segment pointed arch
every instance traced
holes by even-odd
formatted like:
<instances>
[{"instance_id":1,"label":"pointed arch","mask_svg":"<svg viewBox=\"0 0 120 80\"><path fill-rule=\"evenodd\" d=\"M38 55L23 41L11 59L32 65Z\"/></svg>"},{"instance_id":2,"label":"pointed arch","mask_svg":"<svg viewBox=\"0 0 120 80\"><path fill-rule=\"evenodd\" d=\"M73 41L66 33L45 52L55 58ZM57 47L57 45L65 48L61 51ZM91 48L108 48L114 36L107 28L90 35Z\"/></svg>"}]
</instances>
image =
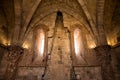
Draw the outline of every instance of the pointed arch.
<instances>
[{"instance_id":1,"label":"pointed arch","mask_svg":"<svg viewBox=\"0 0 120 80\"><path fill-rule=\"evenodd\" d=\"M71 25L71 51L72 49L71 53L72 51L72 56L73 64L74 66L78 66L87 64L87 61L85 59L85 53L88 51L84 49L86 49L86 45L85 32L82 32L85 30L81 28L83 27L79 25L75 26L77 25L73 25L72 27Z\"/></svg>"},{"instance_id":2,"label":"pointed arch","mask_svg":"<svg viewBox=\"0 0 120 80\"><path fill-rule=\"evenodd\" d=\"M34 48L33 46L34 50L33 48L34 52L33 50L34 53L32 54L36 55L34 57L35 64L40 64L41 66L45 66L46 61L47 49L47 26L43 24L39 25L36 25L38 26L34 28L33 31L33 41L34 45L33 43Z\"/></svg>"}]
</instances>

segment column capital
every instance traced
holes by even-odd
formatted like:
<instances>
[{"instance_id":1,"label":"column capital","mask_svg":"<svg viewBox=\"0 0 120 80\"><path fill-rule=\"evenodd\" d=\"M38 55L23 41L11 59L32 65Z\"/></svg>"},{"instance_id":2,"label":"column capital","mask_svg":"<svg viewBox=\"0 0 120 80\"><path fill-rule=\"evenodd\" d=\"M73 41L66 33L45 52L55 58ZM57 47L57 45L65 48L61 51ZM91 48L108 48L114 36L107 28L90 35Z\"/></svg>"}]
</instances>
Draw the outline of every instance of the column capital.
<instances>
[{"instance_id":1,"label":"column capital","mask_svg":"<svg viewBox=\"0 0 120 80\"><path fill-rule=\"evenodd\" d=\"M102 45L95 47L96 52L97 51L102 50L106 51L107 49L107 51L111 50L111 46L109 45Z\"/></svg>"},{"instance_id":2,"label":"column capital","mask_svg":"<svg viewBox=\"0 0 120 80\"><path fill-rule=\"evenodd\" d=\"M106 64L111 64L111 53L110 55L111 46L107 45L100 45L102 46L98 46L94 48L96 52L96 56L98 60L101 65Z\"/></svg>"},{"instance_id":3,"label":"column capital","mask_svg":"<svg viewBox=\"0 0 120 80\"><path fill-rule=\"evenodd\" d=\"M7 52L6 56L7 54L7 59L8 61L12 61L18 58L20 54L21 55L22 55L24 51L25 50L21 47L17 45L11 45L7 47Z\"/></svg>"},{"instance_id":4,"label":"column capital","mask_svg":"<svg viewBox=\"0 0 120 80\"><path fill-rule=\"evenodd\" d=\"M5 59L7 62L7 67L4 77L5 80L15 80L15 75L17 71L18 65L23 55L24 51L25 50L21 47L17 45L11 45L7 47L7 50L5 55Z\"/></svg>"}]
</instances>

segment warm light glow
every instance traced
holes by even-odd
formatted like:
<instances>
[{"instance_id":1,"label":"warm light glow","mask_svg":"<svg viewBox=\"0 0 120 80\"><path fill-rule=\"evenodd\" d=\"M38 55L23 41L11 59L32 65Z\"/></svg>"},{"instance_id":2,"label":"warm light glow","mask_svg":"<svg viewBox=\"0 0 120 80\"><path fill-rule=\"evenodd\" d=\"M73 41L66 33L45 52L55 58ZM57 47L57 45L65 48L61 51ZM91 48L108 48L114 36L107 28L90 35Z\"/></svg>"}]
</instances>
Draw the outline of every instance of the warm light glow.
<instances>
[{"instance_id":1,"label":"warm light glow","mask_svg":"<svg viewBox=\"0 0 120 80\"><path fill-rule=\"evenodd\" d=\"M113 34L109 34L107 37L107 43L112 46L116 46L114 45L118 44L118 40L117 39L118 35L115 33Z\"/></svg>"},{"instance_id":2,"label":"warm light glow","mask_svg":"<svg viewBox=\"0 0 120 80\"><path fill-rule=\"evenodd\" d=\"M108 44L111 45L110 41L107 41Z\"/></svg>"},{"instance_id":3,"label":"warm light glow","mask_svg":"<svg viewBox=\"0 0 120 80\"><path fill-rule=\"evenodd\" d=\"M9 41L7 45L10 45L10 41Z\"/></svg>"},{"instance_id":4,"label":"warm light glow","mask_svg":"<svg viewBox=\"0 0 120 80\"><path fill-rule=\"evenodd\" d=\"M117 44L117 40L115 39L110 39L112 40L108 40L108 44L112 46L113 46Z\"/></svg>"},{"instance_id":5,"label":"warm light glow","mask_svg":"<svg viewBox=\"0 0 120 80\"><path fill-rule=\"evenodd\" d=\"M10 41L5 37L6 36L0 35L0 40L1 44L5 45L6 46L10 45Z\"/></svg>"},{"instance_id":6,"label":"warm light glow","mask_svg":"<svg viewBox=\"0 0 120 80\"><path fill-rule=\"evenodd\" d=\"M92 49L96 47L97 46L93 43L91 43L90 45L89 43L89 48Z\"/></svg>"},{"instance_id":7,"label":"warm light glow","mask_svg":"<svg viewBox=\"0 0 120 80\"><path fill-rule=\"evenodd\" d=\"M83 58L84 56L84 51L85 53L84 48L84 43L83 39L84 41L82 34L81 35L81 30L77 28L77 29L74 30L74 48L77 61L78 60L77 64L80 63L86 63Z\"/></svg>"},{"instance_id":8,"label":"warm light glow","mask_svg":"<svg viewBox=\"0 0 120 80\"><path fill-rule=\"evenodd\" d=\"M3 45L7 45L7 41L4 36L1 36L0 40L1 40Z\"/></svg>"},{"instance_id":9,"label":"warm light glow","mask_svg":"<svg viewBox=\"0 0 120 80\"><path fill-rule=\"evenodd\" d=\"M36 43L37 45L37 50L42 57L44 52L45 39L45 35L43 30L41 29L39 30L38 30L37 34L38 34Z\"/></svg>"},{"instance_id":10,"label":"warm light glow","mask_svg":"<svg viewBox=\"0 0 120 80\"><path fill-rule=\"evenodd\" d=\"M79 29L75 29L74 34L74 40L75 52L77 56L80 52L80 42L81 40L80 33Z\"/></svg>"},{"instance_id":11,"label":"warm light glow","mask_svg":"<svg viewBox=\"0 0 120 80\"><path fill-rule=\"evenodd\" d=\"M96 47L96 45L94 41L95 41L89 34L87 35L86 36L87 44L89 49L92 49Z\"/></svg>"},{"instance_id":12,"label":"warm light glow","mask_svg":"<svg viewBox=\"0 0 120 80\"><path fill-rule=\"evenodd\" d=\"M5 40L4 39L2 43L5 45L7 45L7 41Z\"/></svg>"},{"instance_id":13,"label":"warm light glow","mask_svg":"<svg viewBox=\"0 0 120 80\"><path fill-rule=\"evenodd\" d=\"M28 45L27 46L26 44L22 47L28 49Z\"/></svg>"},{"instance_id":14,"label":"warm light glow","mask_svg":"<svg viewBox=\"0 0 120 80\"><path fill-rule=\"evenodd\" d=\"M26 49L30 48L29 47L29 44L26 42L25 42L22 47Z\"/></svg>"}]
</instances>

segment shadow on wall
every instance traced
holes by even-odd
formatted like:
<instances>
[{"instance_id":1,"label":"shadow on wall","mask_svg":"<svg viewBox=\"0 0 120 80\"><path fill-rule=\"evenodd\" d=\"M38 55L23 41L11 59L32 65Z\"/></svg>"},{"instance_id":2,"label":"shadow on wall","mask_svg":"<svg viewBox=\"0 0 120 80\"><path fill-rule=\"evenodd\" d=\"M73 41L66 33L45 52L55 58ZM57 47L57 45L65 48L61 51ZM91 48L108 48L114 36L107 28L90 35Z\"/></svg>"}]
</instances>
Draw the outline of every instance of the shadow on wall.
<instances>
[{"instance_id":1,"label":"shadow on wall","mask_svg":"<svg viewBox=\"0 0 120 80\"><path fill-rule=\"evenodd\" d=\"M0 64L1 66L1 62L4 54L5 49L3 45L2 47L0 44Z\"/></svg>"},{"instance_id":2,"label":"shadow on wall","mask_svg":"<svg viewBox=\"0 0 120 80\"><path fill-rule=\"evenodd\" d=\"M115 74L116 78L116 80L120 80L120 45L117 46L112 49L112 54L111 52L112 56L112 63Z\"/></svg>"}]
</instances>

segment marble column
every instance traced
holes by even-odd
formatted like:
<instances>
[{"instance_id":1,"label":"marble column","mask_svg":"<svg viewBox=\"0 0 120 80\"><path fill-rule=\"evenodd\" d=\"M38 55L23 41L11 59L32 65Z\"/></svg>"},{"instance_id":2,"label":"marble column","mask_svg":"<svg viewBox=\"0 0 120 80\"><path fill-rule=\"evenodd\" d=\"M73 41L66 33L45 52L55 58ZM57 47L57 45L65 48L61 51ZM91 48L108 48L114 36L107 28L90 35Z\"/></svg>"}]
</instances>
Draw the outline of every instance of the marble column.
<instances>
[{"instance_id":1,"label":"marble column","mask_svg":"<svg viewBox=\"0 0 120 80\"><path fill-rule=\"evenodd\" d=\"M9 46L8 45L7 51L5 55L5 58L7 62L7 67L6 71L4 75L5 80L15 80L16 73L18 66L17 68L19 61L20 63L21 58L23 54L23 48L19 46L13 45Z\"/></svg>"},{"instance_id":2,"label":"marble column","mask_svg":"<svg viewBox=\"0 0 120 80\"><path fill-rule=\"evenodd\" d=\"M100 65L101 65L101 71L102 69L101 73L102 71L102 76L103 80L115 80L114 74L111 63L111 56L110 52L111 48L109 45L101 45L103 46L99 46L95 48L96 54L96 56L98 60Z\"/></svg>"}]
</instances>

